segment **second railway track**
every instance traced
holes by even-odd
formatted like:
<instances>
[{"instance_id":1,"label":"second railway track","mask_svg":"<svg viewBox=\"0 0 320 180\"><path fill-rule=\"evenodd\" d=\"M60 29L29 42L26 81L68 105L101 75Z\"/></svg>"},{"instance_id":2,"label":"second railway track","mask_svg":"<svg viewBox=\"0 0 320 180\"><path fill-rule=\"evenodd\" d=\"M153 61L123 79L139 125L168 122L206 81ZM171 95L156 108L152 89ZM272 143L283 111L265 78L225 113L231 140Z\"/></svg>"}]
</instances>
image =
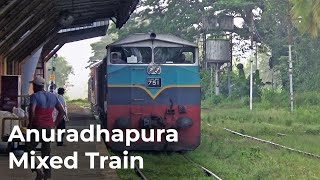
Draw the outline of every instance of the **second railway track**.
<instances>
[{"instance_id":1,"label":"second railway track","mask_svg":"<svg viewBox=\"0 0 320 180\"><path fill-rule=\"evenodd\" d=\"M218 180L221 180L221 178L217 175L207 168L196 162L186 155L178 155L180 156L186 161L188 162L193 166L202 171L203 171L203 177L210 177L214 178ZM140 169L135 163L135 167L134 170L136 175L142 180L146 180L155 179L153 178L148 178L148 174L147 176L143 169ZM186 165L183 163L181 163L181 166ZM183 177L186 179L187 179L187 177ZM163 174L165 174L164 172Z\"/></svg>"},{"instance_id":2,"label":"second railway track","mask_svg":"<svg viewBox=\"0 0 320 180\"><path fill-rule=\"evenodd\" d=\"M220 177L205 167L195 162L191 159L185 155L182 156L188 161L204 171L204 174L207 176L213 177L218 180L222 180Z\"/></svg>"}]
</instances>

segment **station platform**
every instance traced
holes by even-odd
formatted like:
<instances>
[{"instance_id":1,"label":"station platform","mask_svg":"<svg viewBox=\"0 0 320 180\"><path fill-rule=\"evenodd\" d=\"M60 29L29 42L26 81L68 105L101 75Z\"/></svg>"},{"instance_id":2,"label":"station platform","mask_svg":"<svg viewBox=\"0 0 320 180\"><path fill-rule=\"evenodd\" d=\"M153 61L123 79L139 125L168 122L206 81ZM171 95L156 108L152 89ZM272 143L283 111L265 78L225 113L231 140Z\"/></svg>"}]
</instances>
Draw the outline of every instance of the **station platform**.
<instances>
[{"instance_id":1,"label":"station platform","mask_svg":"<svg viewBox=\"0 0 320 180\"><path fill-rule=\"evenodd\" d=\"M111 180L117 180L119 179L116 173L116 171L108 168L107 163L104 169L99 169L99 162L95 162L95 169L90 169L89 161L89 157L85 157L84 154L86 152L99 152L101 156L109 156L107 149L104 143L102 142L86 143L88 142L74 142L70 143L65 141L65 146L57 146L55 142L51 144L51 156L59 156L63 158L72 155L74 151L78 151L78 169L70 170L65 168L57 169L52 169L52 180L102 180L106 179ZM24 169L21 167L13 169L9 169L9 155L2 153L0 155L0 179L5 180L31 180L35 179L36 173L32 173L30 169ZM88 109L82 108L78 106L72 105L68 105L68 112L70 121L67 124L67 128L71 128L81 130L89 127L90 124L96 124L96 122ZM0 144L0 149L4 148L6 144ZM41 153L38 151L37 155Z\"/></svg>"}]
</instances>

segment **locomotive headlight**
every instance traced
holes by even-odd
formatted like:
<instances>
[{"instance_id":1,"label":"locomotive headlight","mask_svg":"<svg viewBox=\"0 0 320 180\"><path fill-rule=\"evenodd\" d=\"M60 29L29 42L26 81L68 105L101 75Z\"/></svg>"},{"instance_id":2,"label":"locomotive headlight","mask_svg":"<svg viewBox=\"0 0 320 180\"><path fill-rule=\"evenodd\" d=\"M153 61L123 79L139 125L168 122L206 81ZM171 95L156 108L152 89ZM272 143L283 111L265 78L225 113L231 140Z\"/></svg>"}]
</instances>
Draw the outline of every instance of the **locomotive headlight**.
<instances>
[{"instance_id":1,"label":"locomotive headlight","mask_svg":"<svg viewBox=\"0 0 320 180\"><path fill-rule=\"evenodd\" d=\"M153 31L150 35L151 40L152 39L155 39L156 37L156 35Z\"/></svg>"},{"instance_id":2,"label":"locomotive headlight","mask_svg":"<svg viewBox=\"0 0 320 180\"><path fill-rule=\"evenodd\" d=\"M177 127L178 129L187 128L191 127L193 124L193 120L191 118L187 117L181 117L177 119Z\"/></svg>"}]
</instances>

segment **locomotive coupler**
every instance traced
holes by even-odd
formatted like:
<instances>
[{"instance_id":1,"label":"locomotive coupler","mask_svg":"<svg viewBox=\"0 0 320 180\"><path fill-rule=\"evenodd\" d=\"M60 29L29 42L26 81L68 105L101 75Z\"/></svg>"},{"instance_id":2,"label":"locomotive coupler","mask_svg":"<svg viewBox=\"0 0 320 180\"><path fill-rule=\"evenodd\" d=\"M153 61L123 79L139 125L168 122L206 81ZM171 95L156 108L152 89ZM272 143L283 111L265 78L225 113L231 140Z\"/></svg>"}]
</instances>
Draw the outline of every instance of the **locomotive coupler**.
<instances>
[{"instance_id":1,"label":"locomotive coupler","mask_svg":"<svg viewBox=\"0 0 320 180\"><path fill-rule=\"evenodd\" d=\"M158 116L152 115L150 116L146 116L141 118L140 121L140 127L144 129L148 129L155 128L165 127L165 122L163 118Z\"/></svg>"}]
</instances>

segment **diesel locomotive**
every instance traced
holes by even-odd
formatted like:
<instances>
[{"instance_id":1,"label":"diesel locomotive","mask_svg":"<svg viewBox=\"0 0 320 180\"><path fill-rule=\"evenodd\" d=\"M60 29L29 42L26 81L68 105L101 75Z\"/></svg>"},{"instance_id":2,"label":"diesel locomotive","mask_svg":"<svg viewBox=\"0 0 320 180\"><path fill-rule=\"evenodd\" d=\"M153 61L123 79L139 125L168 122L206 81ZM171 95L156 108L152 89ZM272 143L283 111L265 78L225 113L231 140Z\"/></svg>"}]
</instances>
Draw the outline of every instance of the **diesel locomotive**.
<instances>
[{"instance_id":1,"label":"diesel locomotive","mask_svg":"<svg viewBox=\"0 0 320 180\"><path fill-rule=\"evenodd\" d=\"M122 143L109 142L108 145L111 149L118 150L145 150L168 151L183 151L195 149L200 143L201 138L200 121L200 104L201 100L198 50L197 45L181 38L168 34L143 33L139 34L133 34L125 38L112 43L106 46L107 51L106 56L102 61L96 63L91 66L91 77L89 80L89 99L94 114L100 119L102 126L110 131L113 129L175 129L178 133L178 142L170 143L164 141L160 142L148 143L142 141L138 141L127 147Z\"/></svg>"}]
</instances>

